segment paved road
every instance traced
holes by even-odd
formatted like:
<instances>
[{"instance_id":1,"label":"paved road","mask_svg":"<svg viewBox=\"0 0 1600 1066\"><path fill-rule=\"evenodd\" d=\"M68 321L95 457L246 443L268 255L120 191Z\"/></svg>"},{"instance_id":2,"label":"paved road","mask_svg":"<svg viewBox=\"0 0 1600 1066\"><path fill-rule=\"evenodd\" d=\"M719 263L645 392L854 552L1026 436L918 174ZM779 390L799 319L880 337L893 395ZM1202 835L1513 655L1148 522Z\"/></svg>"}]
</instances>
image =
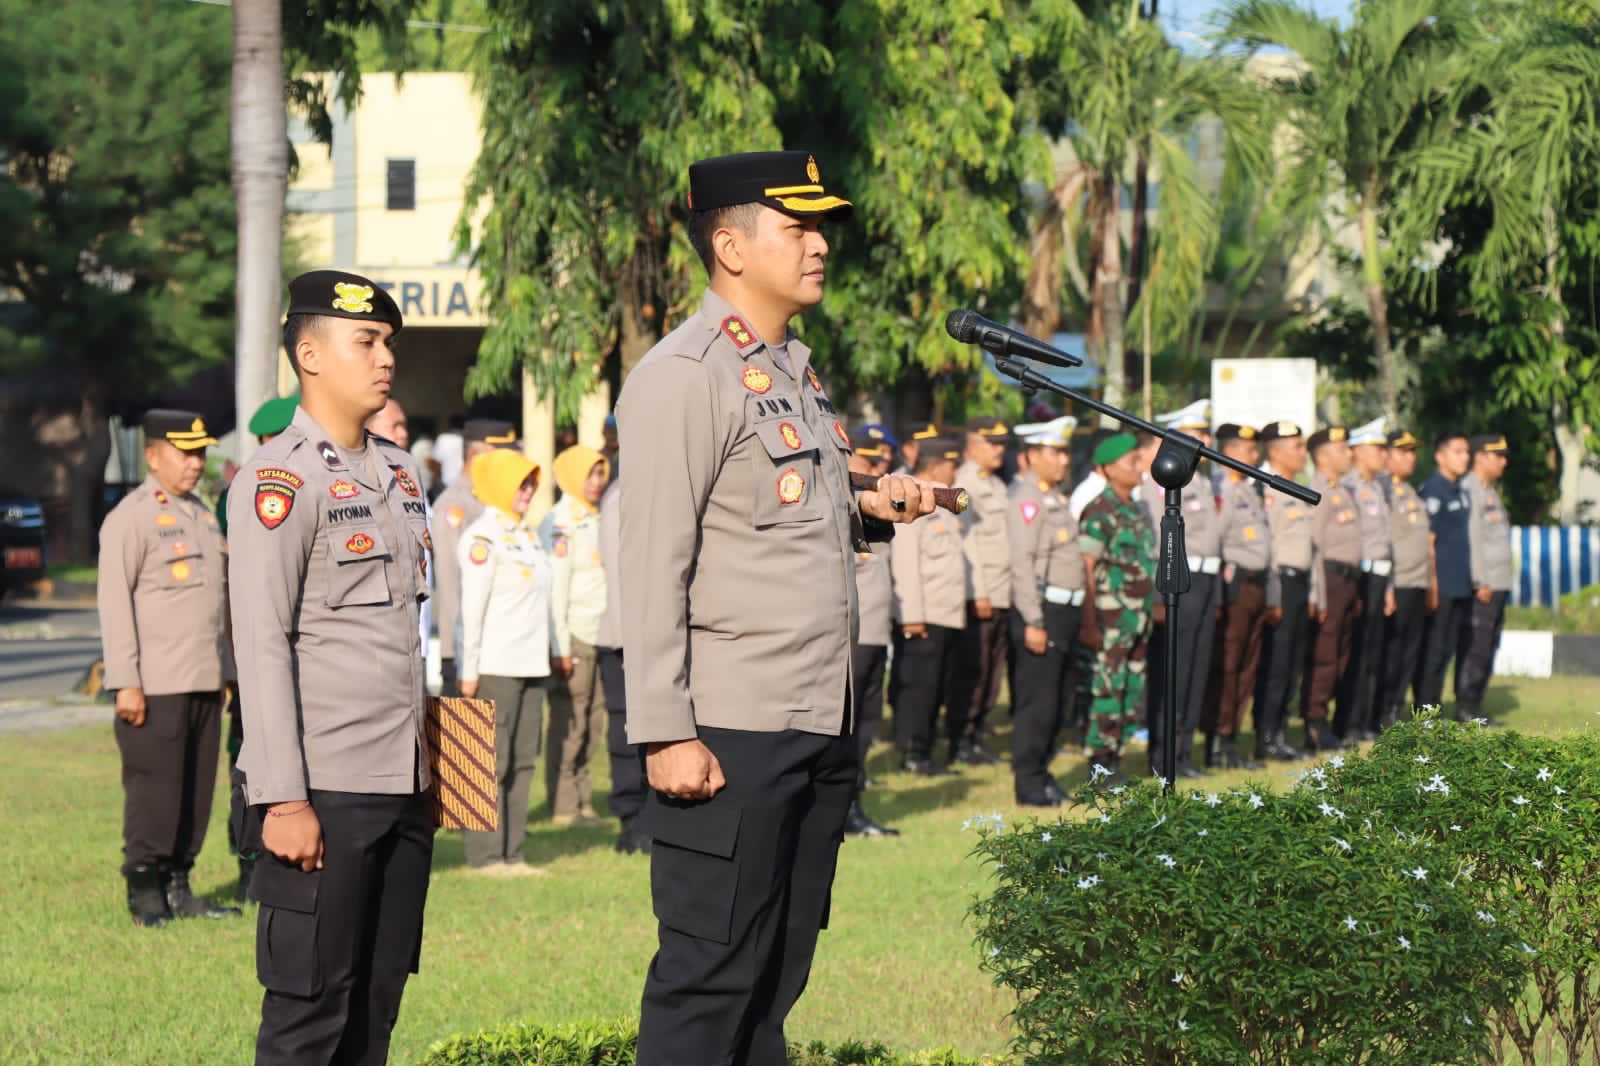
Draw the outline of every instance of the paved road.
<instances>
[{"instance_id":1,"label":"paved road","mask_svg":"<svg viewBox=\"0 0 1600 1066\"><path fill-rule=\"evenodd\" d=\"M85 704L74 699L71 689L100 655L97 619L93 608L8 604L0 605L0 734L33 732L107 720L110 712L104 705Z\"/></svg>"}]
</instances>

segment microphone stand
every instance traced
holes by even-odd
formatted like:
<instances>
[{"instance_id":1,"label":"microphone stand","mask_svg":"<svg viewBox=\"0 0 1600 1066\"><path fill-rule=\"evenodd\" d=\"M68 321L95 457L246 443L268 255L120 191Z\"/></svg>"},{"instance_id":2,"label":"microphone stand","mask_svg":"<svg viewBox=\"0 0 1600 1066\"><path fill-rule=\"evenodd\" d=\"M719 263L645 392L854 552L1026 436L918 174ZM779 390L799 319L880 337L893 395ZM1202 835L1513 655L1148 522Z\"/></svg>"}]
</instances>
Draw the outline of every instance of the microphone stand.
<instances>
[{"instance_id":1,"label":"microphone stand","mask_svg":"<svg viewBox=\"0 0 1600 1066\"><path fill-rule=\"evenodd\" d=\"M1159 437L1164 442L1152 464L1151 476L1164 490L1164 512L1161 520L1156 584L1165 604L1165 691L1162 695L1162 765L1160 771L1165 792L1173 789L1176 776L1178 668L1176 620L1180 598L1191 586L1181 505L1181 491L1189 484L1202 457L1258 481L1270 489L1315 506L1321 495L1291 480L1265 472L1201 444L1196 438L1175 430L1166 430L1130 413L1053 382L1012 355L999 355L993 360L998 371L1016 380L1025 391L1048 391L1110 417L1131 428ZM1089 589L1089 603L1093 610L1093 589Z\"/></svg>"}]
</instances>

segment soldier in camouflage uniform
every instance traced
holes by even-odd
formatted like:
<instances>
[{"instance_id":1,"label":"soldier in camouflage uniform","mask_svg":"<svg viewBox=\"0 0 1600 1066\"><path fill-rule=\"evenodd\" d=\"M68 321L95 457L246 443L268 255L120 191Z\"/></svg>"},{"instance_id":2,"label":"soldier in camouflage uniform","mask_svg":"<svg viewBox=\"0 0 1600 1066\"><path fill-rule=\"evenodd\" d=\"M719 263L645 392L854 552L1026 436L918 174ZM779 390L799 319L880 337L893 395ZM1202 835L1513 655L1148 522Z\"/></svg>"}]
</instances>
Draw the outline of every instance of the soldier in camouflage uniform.
<instances>
[{"instance_id":1,"label":"soldier in camouflage uniform","mask_svg":"<svg viewBox=\"0 0 1600 1066\"><path fill-rule=\"evenodd\" d=\"M1141 471L1135 437L1121 432L1100 443L1092 457L1107 479L1107 489L1087 506L1082 516L1080 540L1089 574L1087 584L1094 597L1094 609L1084 612L1079 641L1096 650L1087 741L1093 765L1115 774L1124 745L1138 727L1144 691L1148 638L1152 622L1162 620L1154 589L1156 543L1148 515L1136 496Z\"/></svg>"}]
</instances>

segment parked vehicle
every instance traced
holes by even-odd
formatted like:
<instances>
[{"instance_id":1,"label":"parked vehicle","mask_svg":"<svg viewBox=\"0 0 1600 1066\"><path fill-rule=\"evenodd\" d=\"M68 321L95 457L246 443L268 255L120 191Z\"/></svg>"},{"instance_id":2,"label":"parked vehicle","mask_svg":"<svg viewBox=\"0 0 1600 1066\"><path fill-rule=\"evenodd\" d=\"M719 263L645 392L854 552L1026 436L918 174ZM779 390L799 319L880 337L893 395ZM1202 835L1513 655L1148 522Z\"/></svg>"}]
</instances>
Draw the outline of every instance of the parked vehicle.
<instances>
[{"instance_id":1,"label":"parked vehicle","mask_svg":"<svg viewBox=\"0 0 1600 1066\"><path fill-rule=\"evenodd\" d=\"M8 592L40 580L44 575L46 560L46 527L42 509L37 499L0 487L0 592Z\"/></svg>"}]
</instances>

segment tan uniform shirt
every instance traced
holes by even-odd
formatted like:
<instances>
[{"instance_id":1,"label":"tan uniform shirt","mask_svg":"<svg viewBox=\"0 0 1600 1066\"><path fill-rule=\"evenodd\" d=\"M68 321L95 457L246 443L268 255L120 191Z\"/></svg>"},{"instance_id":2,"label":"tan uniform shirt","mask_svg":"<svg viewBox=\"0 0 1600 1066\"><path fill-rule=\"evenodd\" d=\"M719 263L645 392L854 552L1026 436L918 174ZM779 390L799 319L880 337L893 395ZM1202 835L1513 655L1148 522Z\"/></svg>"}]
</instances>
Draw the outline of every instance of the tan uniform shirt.
<instances>
[{"instance_id":1,"label":"tan uniform shirt","mask_svg":"<svg viewBox=\"0 0 1600 1066\"><path fill-rule=\"evenodd\" d=\"M1468 527L1471 576L1474 588L1487 587L1495 591L1510 591L1513 578L1513 566L1510 525L1498 490L1486 484L1474 473L1469 472L1462 480L1461 485L1469 500L1470 511Z\"/></svg>"},{"instance_id":2,"label":"tan uniform shirt","mask_svg":"<svg viewBox=\"0 0 1600 1066\"><path fill-rule=\"evenodd\" d=\"M459 554L458 550L462 532L484 512L485 506L472 492L470 478L465 470L435 501L430 522L430 530L434 545L434 586L433 607L439 635L441 659L455 659L457 654L456 642L460 620L461 595Z\"/></svg>"},{"instance_id":3,"label":"tan uniform shirt","mask_svg":"<svg viewBox=\"0 0 1600 1066\"><path fill-rule=\"evenodd\" d=\"M857 552L855 573L860 617L858 645L887 646L892 642L893 618L893 591L889 548L885 547L876 552Z\"/></svg>"},{"instance_id":4,"label":"tan uniform shirt","mask_svg":"<svg viewBox=\"0 0 1600 1066\"><path fill-rule=\"evenodd\" d=\"M1254 482L1242 476L1229 475L1225 478L1218 521L1221 556L1228 565L1242 569L1256 571L1269 570L1272 565L1272 540L1268 516L1261 492L1256 489Z\"/></svg>"},{"instance_id":5,"label":"tan uniform shirt","mask_svg":"<svg viewBox=\"0 0 1600 1066\"><path fill-rule=\"evenodd\" d=\"M541 538L554 561L553 597L554 637L559 656L571 656L573 639L592 646L597 644L601 621L607 608L606 573L603 563L600 539L600 517L598 511L579 504L572 496L564 496L553 508L540 527Z\"/></svg>"},{"instance_id":6,"label":"tan uniform shirt","mask_svg":"<svg viewBox=\"0 0 1600 1066\"><path fill-rule=\"evenodd\" d=\"M965 554L960 521L947 512L940 511L920 521L896 527L891 558L895 618L901 624L928 624L957 629L965 628L967 600L972 596L970 564Z\"/></svg>"},{"instance_id":7,"label":"tan uniform shirt","mask_svg":"<svg viewBox=\"0 0 1600 1066\"><path fill-rule=\"evenodd\" d=\"M603 496L600 504L599 537L601 559L606 579L606 608L596 636L596 646L615 649L622 647L622 632L620 594L620 506L621 480L613 480Z\"/></svg>"},{"instance_id":8,"label":"tan uniform shirt","mask_svg":"<svg viewBox=\"0 0 1600 1066\"><path fill-rule=\"evenodd\" d=\"M153 475L115 506L101 526L97 590L107 689L141 688L147 696L218 691L233 677L226 632L226 547L214 515L193 497L176 497L162 490Z\"/></svg>"},{"instance_id":9,"label":"tan uniform shirt","mask_svg":"<svg viewBox=\"0 0 1600 1066\"><path fill-rule=\"evenodd\" d=\"M953 486L967 490L971 501L968 509L960 516L964 551L971 573L972 598L988 598L995 609L1011 606L1011 553L1007 522L1009 498L1006 484L1002 478L982 471L971 462L964 462L958 470Z\"/></svg>"},{"instance_id":10,"label":"tan uniform shirt","mask_svg":"<svg viewBox=\"0 0 1600 1066\"><path fill-rule=\"evenodd\" d=\"M846 729L851 651L858 623L854 556L865 535L847 472L848 437L800 341L788 341L790 373L778 368L770 351L726 299L708 291L700 310L655 346L629 377L618 401L617 418L628 489L621 499L621 575L626 598L622 631L627 672L628 739L634 744L692 739L698 726L838 735Z\"/></svg>"},{"instance_id":11,"label":"tan uniform shirt","mask_svg":"<svg viewBox=\"0 0 1600 1066\"><path fill-rule=\"evenodd\" d=\"M1429 516L1425 505L1415 488L1407 481L1385 474L1381 483L1387 488L1394 567L1394 586L1406 589L1429 589L1432 584L1432 550Z\"/></svg>"},{"instance_id":12,"label":"tan uniform shirt","mask_svg":"<svg viewBox=\"0 0 1600 1066\"><path fill-rule=\"evenodd\" d=\"M231 595L245 738L239 760L252 805L305 799L307 789L403 795L429 784L423 737L425 682L419 627L419 603L426 595L424 550L431 544L417 469L410 454L371 434L359 454L338 449L302 406L287 431L261 447L238 473L229 502Z\"/></svg>"},{"instance_id":13,"label":"tan uniform shirt","mask_svg":"<svg viewBox=\"0 0 1600 1066\"><path fill-rule=\"evenodd\" d=\"M1008 521L1013 563L1013 604L1026 625L1043 625L1044 588L1051 587L1063 590L1084 590L1086 576L1077 523L1058 487L1049 486L1035 478L1020 478L1011 498Z\"/></svg>"},{"instance_id":14,"label":"tan uniform shirt","mask_svg":"<svg viewBox=\"0 0 1600 1066\"><path fill-rule=\"evenodd\" d=\"M1319 471L1311 479L1310 488L1321 494L1321 502L1312 513L1311 534L1313 557L1311 591L1311 603L1319 607L1326 607L1323 562L1330 561L1360 567L1362 545L1361 525L1354 499L1342 483L1330 483Z\"/></svg>"},{"instance_id":15,"label":"tan uniform shirt","mask_svg":"<svg viewBox=\"0 0 1600 1066\"><path fill-rule=\"evenodd\" d=\"M1389 475L1380 473L1368 480L1353 470L1343 481L1342 485L1351 496L1357 511L1361 540L1361 564L1364 570L1392 579L1393 559L1388 502L1385 496L1382 481Z\"/></svg>"},{"instance_id":16,"label":"tan uniform shirt","mask_svg":"<svg viewBox=\"0 0 1600 1066\"><path fill-rule=\"evenodd\" d=\"M1300 500L1268 490L1262 495L1262 503L1267 513L1272 540L1271 553L1274 568L1310 571L1312 557L1311 524L1314 508Z\"/></svg>"}]
</instances>

